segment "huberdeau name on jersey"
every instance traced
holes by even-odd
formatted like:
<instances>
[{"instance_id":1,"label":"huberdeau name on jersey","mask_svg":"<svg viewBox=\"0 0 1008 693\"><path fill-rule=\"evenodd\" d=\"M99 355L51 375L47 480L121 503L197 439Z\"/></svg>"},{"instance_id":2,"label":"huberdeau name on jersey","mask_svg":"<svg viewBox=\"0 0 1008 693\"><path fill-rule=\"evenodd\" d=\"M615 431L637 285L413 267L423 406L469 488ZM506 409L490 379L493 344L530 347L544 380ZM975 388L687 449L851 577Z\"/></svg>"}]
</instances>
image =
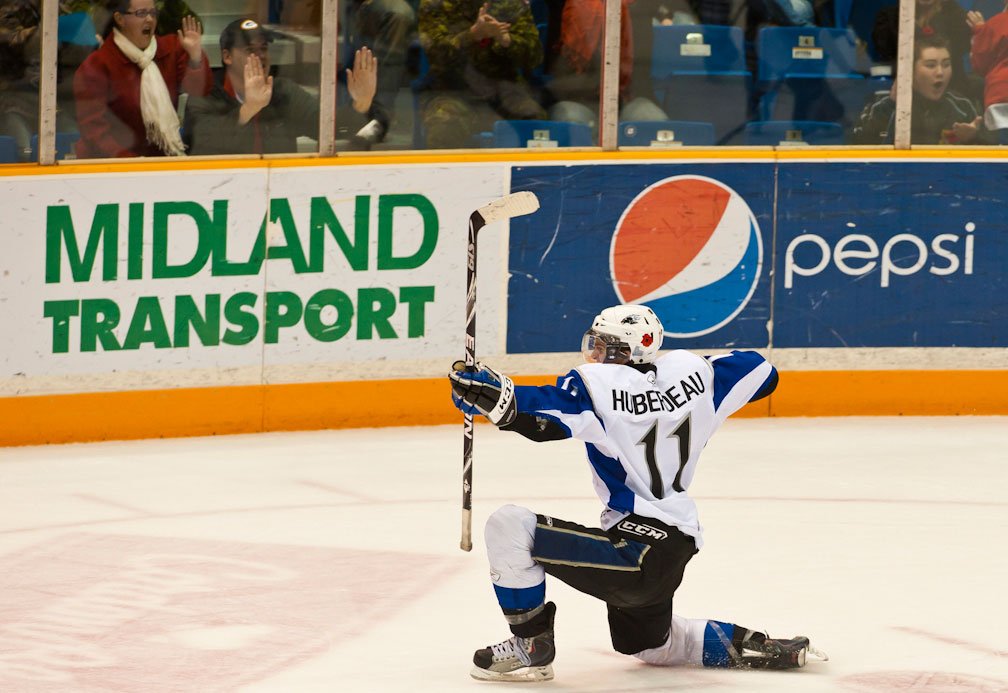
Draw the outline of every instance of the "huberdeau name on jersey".
<instances>
[{"instance_id":1,"label":"huberdeau name on jersey","mask_svg":"<svg viewBox=\"0 0 1008 693\"><path fill-rule=\"evenodd\" d=\"M631 392L626 390L612 389L612 409L637 415L653 412L673 412L689 403L694 397L707 391L699 372L697 371L685 380L680 380L679 386L673 385L662 391L651 389L644 392Z\"/></svg>"}]
</instances>

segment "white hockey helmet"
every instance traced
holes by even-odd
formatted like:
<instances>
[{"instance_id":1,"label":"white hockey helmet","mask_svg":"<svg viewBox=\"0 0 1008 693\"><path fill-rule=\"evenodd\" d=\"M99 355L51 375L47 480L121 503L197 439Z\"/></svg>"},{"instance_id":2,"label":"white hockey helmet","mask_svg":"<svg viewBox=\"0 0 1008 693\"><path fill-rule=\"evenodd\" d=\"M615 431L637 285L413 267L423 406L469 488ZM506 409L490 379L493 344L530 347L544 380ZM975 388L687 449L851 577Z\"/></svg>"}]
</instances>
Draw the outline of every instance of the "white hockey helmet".
<instances>
[{"instance_id":1,"label":"white hockey helmet","mask_svg":"<svg viewBox=\"0 0 1008 693\"><path fill-rule=\"evenodd\" d=\"M590 362L626 364L631 363L639 364L652 363L656 357L664 339L663 326L655 313L648 306L628 304L608 307L595 317L591 328L585 333L582 344L582 352L586 361Z\"/></svg>"}]
</instances>

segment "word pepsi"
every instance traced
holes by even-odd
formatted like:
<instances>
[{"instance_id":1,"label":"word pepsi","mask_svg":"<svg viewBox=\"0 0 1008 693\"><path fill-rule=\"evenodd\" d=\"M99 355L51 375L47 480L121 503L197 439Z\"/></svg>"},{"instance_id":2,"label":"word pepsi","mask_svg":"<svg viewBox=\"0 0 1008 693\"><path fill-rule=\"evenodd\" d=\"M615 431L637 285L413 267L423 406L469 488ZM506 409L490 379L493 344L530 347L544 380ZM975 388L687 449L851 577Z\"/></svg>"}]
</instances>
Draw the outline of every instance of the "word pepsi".
<instances>
[{"instance_id":1,"label":"word pepsi","mask_svg":"<svg viewBox=\"0 0 1008 693\"><path fill-rule=\"evenodd\" d=\"M848 276L862 276L879 268L880 287L889 288L891 276L909 276L921 271L930 259L929 273L941 276L955 274L962 266L964 275L973 274L974 238L975 223L970 222L965 225L965 237L949 233L940 234L931 239L930 247L921 237L908 233L900 233L889 238L880 249L876 240L865 234L850 234L841 237L832 248L826 239L816 234L803 234L794 238L787 246L784 263L784 289L792 288L795 276L813 276L823 272L832 259L834 266ZM818 247L818 260L805 266L799 265L795 259L796 250L805 244ZM897 264L896 258L903 260L912 259L909 265ZM961 251L954 246L962 241Z\"/></svg>"}]
</instances>

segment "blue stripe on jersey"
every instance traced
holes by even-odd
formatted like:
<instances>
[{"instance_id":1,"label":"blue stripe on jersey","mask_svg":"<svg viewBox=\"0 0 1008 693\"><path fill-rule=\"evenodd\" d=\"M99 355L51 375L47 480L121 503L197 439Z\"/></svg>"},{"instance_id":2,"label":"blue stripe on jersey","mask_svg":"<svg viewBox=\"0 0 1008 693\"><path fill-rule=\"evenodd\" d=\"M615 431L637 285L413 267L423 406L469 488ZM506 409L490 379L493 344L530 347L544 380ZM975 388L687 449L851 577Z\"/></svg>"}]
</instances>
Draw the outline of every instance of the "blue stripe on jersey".
<instances>
[{"instance_id":1,"label":"blue stripe on jersey","mask_svg":"<svg viewBox=\"0 0 1008 693\"><path fill-rule=\"evenodd\" d=\"M647 549L647 545L634 541L624 540L614 545L607 536L600 536L578 533L567 529L550 527L539 524L536 529L535 540L531 556L537 561L547 563L557 563L565 565L585 566L628 570L639 570L642 553Z\"/></svg>"},{"instance_id":2,"label":"blue stripe on jersey","mask_svg":"<svg viewBox=\"0 0 1008 693\"><path fill-rule=\"evenodd\" d=\"M702 656L702 664L706 667L728 667L732 662L729 650L732 646L732 641L735 625L716 621L708 621L705 629Z\"/></svg>"},{"instance_id":3,"label":"blue stripe on jersey","mask_svg":"<svg viewBox=\"0 0 1008 693\"><path fill-rule=\"evenodd\" d=\"M625 484L627 473L619 461L603 454L592 444L586 442L587 455L591 464L599 478L603 481L610 494L610 498L607 504L609 508L619 512L633 512L634 506L634 494Z\"/></svg>"},{"instance_id":4,"label":"blue stripe on jersey","mask_svg":"<svg viewBox=\"0 0 1008 693\"><path fill-rule=\"evenodd\" d=\"M715 411L719 409L722 402L729 393L741 380L766 361L758 352L750 351L741 351L733 350L730 356L721 357L711 361L714 373L713 400ZM765 397L773 389L763 392L772 378L768 377L757 394ZM776 370L772 369L772 376L776 374ZM753 400L760 398L754 396Z\"/></svg>"},{"instance_id":5,"label":"blue stripe on jersey","mask_svg":"<svg viewBox=\"0 0 1008 693\"><path fill-rule=\"evenodd\" d=\"M541 605L545 602L545 580L538 585L526 588L509 588L493 585L499 604L503 609L516 610L529 610Z\"/></svg>"},{"instance_id":6,"label":"blue stripe on jersey","mask_svg":"<svg viewBox=\"0 0 1008 693\"><path fill-rule=\"evenodd\" d=\"M557 378L557 386L515 386L515 398L518 411L532 413L553 410L566 414L576 415L586 411L594 411L594 406L588 394L588 390L580 376L576 371L570 371L567 375Z\"/></svg>"}]
</instances>

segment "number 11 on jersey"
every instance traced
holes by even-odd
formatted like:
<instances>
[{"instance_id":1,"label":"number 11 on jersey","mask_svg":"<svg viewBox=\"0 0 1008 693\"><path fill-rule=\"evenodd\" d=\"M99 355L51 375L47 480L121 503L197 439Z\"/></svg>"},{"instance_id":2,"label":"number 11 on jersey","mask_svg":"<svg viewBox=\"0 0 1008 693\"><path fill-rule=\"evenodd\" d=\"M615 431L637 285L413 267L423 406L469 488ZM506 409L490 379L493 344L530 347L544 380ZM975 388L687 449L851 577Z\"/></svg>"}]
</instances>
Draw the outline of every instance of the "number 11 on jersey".
<instances>
[{"instance_id":1,"label":"number 11 on jersey","mask_svg":"<svg viewBox=\"0 0 1008 693\"><path fill-rule=\"evenodd\" d=\"M656 499L662 499L664 495L664 485L658 464L657 449L657 432L658 424L656 420L637 444L644 446L645 458L651 477L650 489ZM689 459L690 443L690 416L688 415L667 438L669 439L676 438L678 442L679 462L677 472L672 484L673 491L684 492L681 482L682 473Z\"/></svg>"}]
</instances>

